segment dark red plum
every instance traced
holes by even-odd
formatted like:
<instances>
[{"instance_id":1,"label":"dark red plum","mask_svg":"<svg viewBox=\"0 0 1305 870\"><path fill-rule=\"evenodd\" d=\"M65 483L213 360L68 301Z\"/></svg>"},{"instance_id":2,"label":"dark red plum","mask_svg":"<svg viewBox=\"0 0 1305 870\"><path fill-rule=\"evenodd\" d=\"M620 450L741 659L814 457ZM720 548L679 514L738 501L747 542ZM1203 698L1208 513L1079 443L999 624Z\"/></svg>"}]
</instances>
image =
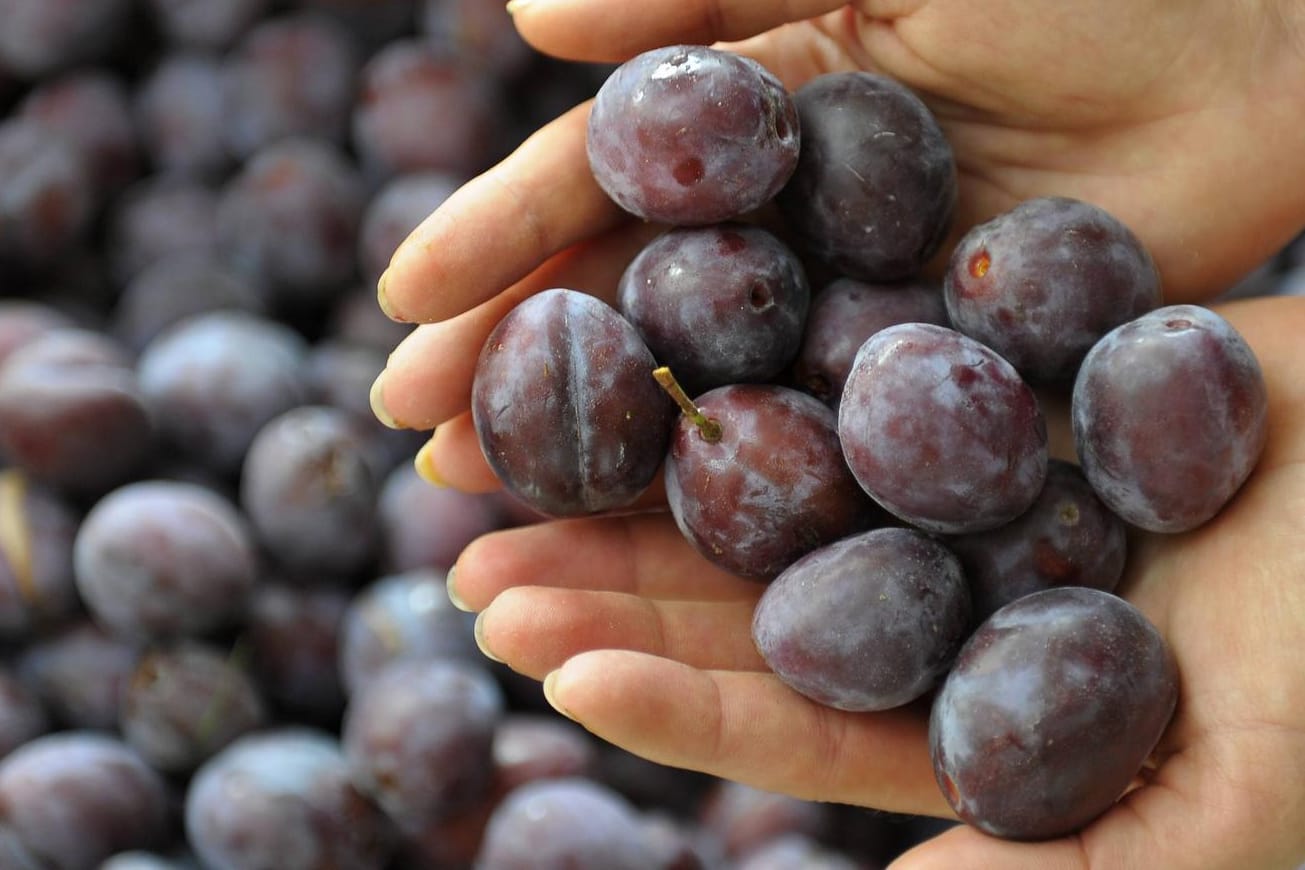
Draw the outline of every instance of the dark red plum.
<instances>
[{"instance_id":1,"label":"dark red plum","mask_svg":"<svg viewBox=\"0 0 1305 870\"><path fill-rule=\"evenodd\" d=\"M145 652L124 688L119 723L123 738L157 771L186 775L236 738L264 724L268 718L264 703L239 658L239 651L226 653L210 645L187 643L175 647Z\"/></svg>"},{"instance_id":2,"label":"dark red plum","mask_svg":"<svg viewBox=\"0 0 1305 870\"><path fill-rule=\"evenodd\" d=\"M819 75L793 94L803 135L798 165L777 200L798 252L844 276L875 282L896 281L915 277L941 244L950 228L957 195L956 169L951 146L923 101L903 85L881 74L857 71Z\"/></svg>"},{"instance_id":3,"label":"dark red plum","mask_svg":"<svg viewBox=\"0 0 1305 870\"><path fill-rule=\"evenodd\" d=\"M9 754L17 748L52 730L52 722L39 696L19 679L7 667L0 670L0 759Z\"/></svg>"},{"instance_id":4,"label":"dark red plum","mask_svg":"<svg viewBox=\"0 0 1305 870\"><path fill-rule=\"evenodd\" d=\"M952 253L943 284L948 314L955 328L996 350L1032 382L1069 384L1087 351L1108 331L1161 305L1162 295L1159 275L1148 251L1126 225L1098 206L1062 196L1031 199L969 230Z\"/></svg>"},{"instance_id":5,"label":"dark red plum","mask_svg":"<svg viewBox=\"0 0 1305 870\"><path fill-rule=\"evenodd\" d=\"M831 806L753 787L728 780L720 780L712 788L698 809L697 815L704 829L720 842L728 858L737 860L772 840L788 835L820 838L831 833L832 813Z\"/></svg>"},{"instance_id":6,"label":"dark red plum","mask_svg":"<svg viewBox=\"0 0 1305 870\"><path fill-rule=\"evenodd\" d=\"M235 273L213 255L179 253L162 257L139 271L123 288L113 309L109 331L134 352L140 353L168 327L192 316L219 310L233 310L264 314L267 306L263 293L247 279Z\"/></svg>"},{"instance_id":7,"label":"dark red plum","mask_svg":"<svg viewBox=\"0 0 1305 870\"><path fill-rule=\"evenodd\" d=\"M219 51L229 47L269 9L272 0L147 0L147 4L154 16L160 30L170 43L190 48Z\"/></svg>"},{"instance_id":8,"label":"dark red plum","mask_svg":"<svg viewBox=\"0 0 1305 870\"><path fill-rule=\"evenodd\" d=\"M1087 479L1107 506L1129 523L1153 532L1174 533L1193 529L1212 519L1235 494L1257 464L1267 436L1267 391L1259 363L1243 337L1221 316L1205 307L1179 305L1157 309L1109 332L1087 354L1073 388L1072 421L1078 455Z\"/></svg>"},{"instance_id":9,"label":"dark red plum","mask_svg":"<svg viewBox=\"0 0 1305 870\"><path fill-rule=\"evenodd\" d=\"M565 870L576 867L601 867L605 870L668 870L658 859L660 852L643 829L638 812L619 792L583 778L561 778L530 782L510 792L495 810L488 823L475 866L481 870Z\"/></svg>"},{"instance_id":10,"label":"dark red plum","mask_svg":"<svg viewBox=\"0 0 1305 870\"><path fill-rule=\"evenodd\" d=\"M377 303L376 288L371 285L361 285L353 288L337 299L326 326L327 334L339 341L372 348L386 354L392 352L397 345L413 331L414 325L394 321L384 314Z\"/></svg>"},{"instance_id":11,"label":"dark red plum","mask_svg":"<svg viewBox=\"0 0 1305 870\"><path fill-rule=\"evenodd\" d=\"M343 622L351 600L349 591L331 588L305 589L278 582L263 582L254 592L242 641L249 651L250 672L257 682L262 694L282 716L309 722L337 723L346 703L338 665Z\"/></svg>"},{"instance_id":12,"label":"dark red plum","mask_svg":"<svg viewBox=\"0 0 1305 870\"><path fill-rule=\"evenodd\" d=\"M1126 524L1103 504L1076 465L1052 458L1042 492L1027 511L1008 524L991 530L946 538L946 545L960 557L972 596L976 625L1002 606L1027 594L1058 586L1085 586L1112 592L1122 576L1127 556Z\"/></svg>"},{"instance_id":13,"label":"dark red plum","mask_svg":"<svg viewBox=\"0 0 1305 870\"><path fill-rule=\"evenodd\" d=\"M919 531L903 528L883 528L839 540L800 559L776 578L758 601L752 624L753 639L766 662L784 683L819 703L849 711L886 710L909 703L932 689L949 667L970 629L971 600L959 559L942 544Z\"/></svg>"},{"instance_id":14,"label":"dark red plum","mask_svg":"<svg viewBox=\"0 0 1305 870\"><path fill-rule=\"evenodd\" d=\"M0 20L6 24L0 31L0 67L27 81L43 79L59 71L101 58L115 46L130 16L132 0L0 0Z\"/></svg>"},{"instance_id":15,"label":"dark red plum","mask_svg":"<svg viewBox=\"0 0 1305 870\"><path fill-rule=\"evenodd\" d=\"M797 166L800 138L798 116L792 98L773 74L750 58L704 46L674 45L645 51L615 69L598 90L588 121L587 152L596 181L620 207L645 220L680 225L704 225L727 221L753 211L774 197Z\"/></svg>"},{"instance_id":16,"label":"dark red plum","mask_svg":"<svg viewBox=\"0 0 1305 870\"><path fill-rule=\"evenodd\" d=\"M77 496L96 496L140 473L156 439L154 425L129 352L110 337L88 329L67 328L50 331L12 351L0 369L0 452L33 479Z\"/></svg>"},{"instance_id":17,"label":"dark red plum","mask_svg":"<svg viewBox=\"0 0 1305 870\"><path fill-rule=\"evenodd\" d=\"M178 52L164 56L137 88L133 110L142 145L156 171L207 178L217 178L229 168L232 161L222 139L227 118L222 98L222 67L219 60L199 52Z\"/></svg>"},{"instance_id":18,"label":"dark red plum","mask_svg":"<svg viewBox=\"0 0 1305 870\"><path fill-rule=\"evenodd\" d=\"M248 597L260 574L249 527L240 512L226 498L200 485L173 481L139 480L115 490L94 504L78 531L73 552L77 587L88 609L99 623L122 637L144 641L205 635L226 627L243 616Z\"/></svg>"},{"instance_id":19,"label":"dark red plum","mask_svg":"<svg viewBox=\"0 0 1305 870\"><path fill-rule=\"evenodd\" d=\"M366 440L358 421L346 412L326 406L304 405L283 413L260 429L250 446L241 471L240 502L259 540L278 565L290 571L346 578L367 566L376 553L379 532L374 511L380 485L369 463Z\"/></svg>"},{"instance_id":20,"label":"dark red plum","mask_svg":"<svg viewBox=\"0 0 1305 870\"><path fill-rule=\"evenodd\" d=\"M378 510L382 536L381 560L385 570L396 572L423 569L447 570L452 567L462 550L476 538L508 525L499 498L490 494L474 494L433 486L419 476L410 462L396 467L385 481L379 496Z\"/></svg>"},{"instance_id":21,"label":"dark red plum","mask_svg":"<svg viewBox=\"0 0 1305 870\"><path fill-rule=\"evenodd\" d=\"M352 161L328 143L310 139L284 139L256 152L223 187L217 209L216 223L219 251L232 267L264 287L281 310L308 309L314 311L329 307L353 279L357 270L357 233L365 202L364 188Z\"/></svg>"},{"instance_id":22,"label":"dark red plum","mask_svg":"<svg viewBox=\"0 0 1305 870\"><path fill-rule=\"evenodd\" d=\"M931 532L958 534L998 527L1030 508L1044 484L1048 459L1046 426L1036 396L1011 365L992 350L954 330L930 324L910 323L889 327L871 336L859 350L845 386L839 412L839 437L850 468L864 489L889 511L906 522Z\"/></svg>"},{"instance_id":23,"label":"dark red plum","mask_svg":"<svg viewBox=\"0 0 1305 870\"><path fill-rule=\"evenodd\" d=\"M442 172L425 171L408 173L394 177L382 186L370 200L363 214L359 232L359 262L364 279L374 285L387 267L396 249L413 230L459 187L462 181L460 176ZM370 293L370 304L376 309L375 293Z\"/></svg>"},{"instance_id":24,"label":"dark red plum","mask_svg":"<svg viewBox=\"0 0 1305 870\"><path fill-rule=\"evenodd\" d=\"M140 170L140 152L126 85L122 79L107 70L98 68L72 72L40 83L28 93L17 109L17 116L33 120L63 140L72 143L83 153L98 196L116 192L136 177Z\"/></svg>"},{"instance_id":25,"label":"dark red plum","mask_svg":"<svg viewBox=\"0 0 1305 870\"><path fill-rule=\"evenodd\" d=\"M217 252L216 236L217 192L203 182L173 175L154 175L137 182L117 197L108 218L108 241L110 264L114 278L123 285L142 269L156 261L175 254L208 255Z\"/></svg>"},{"instance_id":26,"label":"dark red plum","mask_svg":"<svg viewBox=\"0 0 1305 870\"><path fill-rule=\"evenodd\" d=\"M526 71L535 55L534 50L520 36L504 3L494 0L418 0L417 19L418 32L442 51L454 56L483 74L501 79L508 78Z\"/></svg>"},{"instance_id":27,"label":"dark red plum","mask_svg":"<svg viewBox=\"0 0 1305 870\"><path fill-rule=\"evenodd\" d=\"M64 728L113 731L118 725L121 693L135 667L141 652L139 645L111 635L88 618L33 639L23 650L16 662L16 671L23 682L39 697L55 724Z\"/></svg>"},{"instance_id":28,"label":"dark red plum","mask_svg":"<svg viewBox=\"0 0 1305 870\"><path fill-rule=\"evenodd\" d=\"M950 326L940 288L928 282L912 281L889 284L872 284L849 278L838 278L823 288L812 298L799 351L792 370L792 379L795 386L809 393L837 410L846 380L860 346L873 334L889 326L912 322L932 323L941 326Z\"/></svg>"},{"instance_id":29,"label":"dark red plum","mask_svg":"<svg viewBox=\"0 0 1305 870\"><path fill-rule=\"evenodd\" d=\"M10 259L29 265L46 266L81 242L99 202L86 156L71 142L35 120L12 117L0 124L0 259Z\"/></svg>"},{"instance_id":30,"label":"dark red plum","mask_svg":"<svg viewBox=\"0 0 1305 870\"><path fill-rule=\"evenodd\" d=\"M1113 594L1081 587L1061 587L1027 595L995 612L966 642L934 702L930 722L930 745L936 777L947 801L963 820L999 838L1038 840L1073 834L1107 811L1124 792L1158 742L1175 708L1178 688L1175 664L1159 632L1138 609Z\"/></svg>"},{"instance_id":31,"label":"dark red plum","mask_svg":"<svg viewBox=\"0 0 1305 870\"><path fill-rule=\"evenodd\" d=\"M441 53L432 43L416 39L404 39L389 43L370 59L363 69L352 117L352 141L364 167L373 177L386 178L399 174L426 171L471 174L486 169L495 156L485 145L493 138L500 96L492 82L455 58Z\"/></svg>"},{"instance_id":32,"label":"dark red plum","mask_svg":"<svg viewBox=\"0 0 1305 870\"><path fill-rule=\"evenodd\" d=\"M496 727L492 747L493 764L498 787L509 790L534 780L589 776L595 764L596 753L592 737L579 726L553 715L508 711Z\"/></svg>"},{"instance_id":33,"label":"dark red plum","mask_svg":"<svg viewBox=\"0 0 1305 870\"><path fill-rule=\"evenodd\" d=\"M443 573L431 570L416 570L379 578L359 591L351 601L343 617L339 648L339 671L347 693L363 689L387 665L397 660L452 659L474 664L484 663L474 638L472 617L454 607L448 596Z\"/></svg>"},{"instance_id":34,"label":"dark red plum","mask_svg":"<svg viewBox=\"0 0 1305 870\"><path fill-rule=\"evenodd\" d=\"M605 302L578 291L555 289L538 293L518 305L498 323L481 350L473 383L471 409L481 448L491 468L513 494L541 512L555 516L583 515L628 506L651 484L660 467L674 420L675 407L651 376L656 361L633 327Z\"/></svg>"},{"instance_id":35,"label":"dark red plum","mask_svg":"<svg viewBox=\"0 0 1305 870\"><path fill-rule=\"evenodd\" d=\"M494 731L504 713L505 701L495 679L481 666L444 659L393 661L351 696L342 728L342 740L353 783L372 798L403 831L414 831L470 806L488 793L492 785L492 750Z\"/></svg>"},{"instance_id":36,"label":"dark red plum","mask_svg":"<svg viewBox=\"0 0 1305 870\"><path fill-rule=\"evenodd\" d=\"M283 139L304 137L322 140L324 145L343 144L355 91L359 60L349 34L332 20L310 12L296 12L265 19L252 29L224 56L223 97L226 120L224 127L226 145L237 159L246 159L265 147Z\"/></svg>"},{"instance_id":37,"label":"dark red plum","mask_svg":"<svg viewBox=\"0 0 1305 870\"><path fill-rule=\"evenodd\" d=\"M718 427L718 433L707 432L689 416L682 417L673 435L665 467L666 497L678 527L696 550L709 561L736 575L768 581L807 552L877 524L883 517L849 472L840 448L835 415L828 407L804 393L776 385L731 385L710 391L695 399L698 412Z\"/></svg>"},{"instance_id":38,"label":"dark red plum","mask_svg":"<svg viewBox=\"0 0 1305 870\"><path fill-rule=\"evenodd\" d=\"M46 302L26 299L0 299L0 368L11 353L23 345L55 329L75 326L74 321L67 313Z\"/></svg>"},{"instance_id":39,"label":"dark red plum","mask_svg":"<svg viewBox=\"0 0 1305 870\"><path fill-rule=\"evenodd\" d=\"M380 811L350 782L348 766L337 739L325 732L299 727L286 727L246 735L225 748L202 766L190 780L185 801L185 826L188 842L206 869L233 870L244 868L349 868L353 870L383 870L394 847L393 835ZM233 790L241 798L232 800Z\"/></svg>"},{"instance_id":40,"label":"dark red plum","mask_svg":"<svg viewBox=\"0 0 1305 870\"><path fill-rule=\"evenodd\" d=\"M167 803L164 781L130 747L111 735L86 731L68 731L46 735L25 744L0 761L0 823L22 854L34 860L33 867L90 870L117 852L160 845L166 837Z\"/></svg>"},{"instance_id":41,"label":"dark red plum","mask_svg":"<svg viewBox=\"0 0 1305 870\"><path fill-rule=\"evenodd\" d=\"M237 473L257 432L271 419L307 401L310 387L304 370L309 348L302 336L284 324L253 313L227 310L193 315L164 330L143 349L138 364L140 385L163 437L179 453L222 475Z\"/></svg>"},{"instance_id":42,"label":"dark red plum","mask_svg":"<svg viewBox=\"0 0 1305 870\"><path fill-rule=\"evenodd\" d=\"M689 393L694 395L726 384L764 382L779 374L793 359L800 344L811 294L802 264L786 245L763 228L738 223L703 227L673 229L650 242L627 267L618 286L618 309L635 326L660 364L670 367Z\"/></svg>"}]
</instances>

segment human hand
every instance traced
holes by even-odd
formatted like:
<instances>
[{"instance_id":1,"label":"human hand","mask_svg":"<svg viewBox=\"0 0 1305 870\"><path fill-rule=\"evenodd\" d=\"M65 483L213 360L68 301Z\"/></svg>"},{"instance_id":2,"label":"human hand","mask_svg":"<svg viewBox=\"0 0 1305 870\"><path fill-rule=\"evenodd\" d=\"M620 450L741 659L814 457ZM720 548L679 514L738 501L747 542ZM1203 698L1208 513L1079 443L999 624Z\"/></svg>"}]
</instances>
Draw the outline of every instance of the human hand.
<instances>
[{"instance_id":1,"label":"human hand","mask_svg":"<svg viewBox=\"0 0 1305 870\"><path fill-rule=\"evenodd\" d=\"M1170 302L1207 299L1284 243L1299 225L1303 144L1290 139L1304 65L1283 28L1257 27L1268 5L1096 4L1089 8L1050 3L864 2L854 9L827 2L756 3L734 11L718 4L654 2L612 17L598 0L536 1L515 12L522 33L540 48L572 57L617 60L654 45L721 38L766 64L792 89L818 73L867 67L896 77L923 94L956 149L961 198L954 234L1033 195L1062 194L1097 202L1131 225L1156 257ZM665 513L548 523L483 539L459 560L455 589L473 609L487 609L480 626L487 648L522 672L550 679L553 700L601 736L649 757L800 796L923 813L947 813L930 772L920 709L856 717L808 704L768 676L751 644L747 621L760 588L710 568L685 544ZM938 861L980 866L1053 866L1057 850L1080 865L1125 866L1162 856L1161 866L1275 866L1302 848L1291 840L1305 813L1291 786L1299 781L1302 687L1284 654L1305 605L1272 584L1301 571L1284 525L1303 495L1289 462L1300 455L1300 397L1291 398L1290 355L1301 312L1245 307L1235 320L1267 362L1275 424L1263 465L1225 516L1200 532L1172 539L1140 538L1124 590L1166 633L1184 670L1184 701L1161 751L1169 756L1153 782L1078 839L1039 848L999 844L963 828L930 847ZM395 352L377 390L383 415L406 427L439 429L418 460L427 474L474 491L498 486L481 457L466 409L477 351L492 326L524 296L555 285L587 290L610 300L624 264L659 230L621 215L592 180L584 154L585 106L540 131L511 157L457 193L397 251L384 283L383 305L399 319L423 323ZM1241 552L1256 553L1255 581L1269 598L1249 596L1226 576ZM985 848L1020 851L988 858Z\"/></svg>"},{"instance_id":2,"label":"human hand","mask_svg":"<svg viewBox=\"0 0 1305 870\"><path fill-rule=\"evenodd\" d=\"M903 812L949 815L927 756L927 708L923 702L884 714L845 713L813 703L778 682L751 644L749 620L761 586L714 569L693 552L663 512L551 522L494 533L470 545L458 562L450 587L466 607L482 611L477 632L485 649L522 673L545 680L550 702L600 737L662 763L695 769L781 793ZM1255 473L1217 519L1188 535L1137 534L1119 592L1143 610L1165 636L1180 667L1179 707L1140 788L1077 836L1036 844L1007 843L960 826L901 859L901 869L966 867L1035 868L1295 868L1305 855L1305 675L1294 647L1305 617L1305 555L1299 529L1305 509L1305 382L1296 375L1298 337L1305 324L1305 299L1243 301L1220 309L1250 342L1262 362L1269 388L1270 439Z\"/></svg>"}]
</instances>

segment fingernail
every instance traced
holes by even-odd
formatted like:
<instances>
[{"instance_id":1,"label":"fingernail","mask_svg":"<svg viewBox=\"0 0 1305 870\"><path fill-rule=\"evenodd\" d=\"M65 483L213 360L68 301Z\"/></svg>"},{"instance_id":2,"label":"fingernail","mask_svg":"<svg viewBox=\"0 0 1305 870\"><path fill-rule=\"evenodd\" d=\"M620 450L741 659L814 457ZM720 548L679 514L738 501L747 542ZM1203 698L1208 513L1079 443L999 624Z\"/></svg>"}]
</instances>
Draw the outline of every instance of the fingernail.
<instances>
[{"instance_id":1,"label":"fingernail","mask_svg":"<svg viewBox=\"0 0 1305 870\"><path fill-rule=\"evenodd\" d=\"M414 467L419 477L428 483L439 488L448 488L448 483L439 472L434 463L433 458L434 437L422 445L414 459Z\"/></svg>"},{"instance_id":2,"label":"fingernail","mask_svg":"<svg viewBox=\"0 0 1305 870\"><path fill-rule=\"evenodd\" d=\"M559 671L555 670L547 674L544 679L542 685L543 693L546 700L558 713L573 721L578 721L556 698L556 683Z\"/></svg>"},{"instance_id":3,"label":"fingernail","mask_svg":"<svg viewBox=\"0 0 1305 870\"><path fill-rule=\"evenodd\" d=\"M375 379L370 389L369 396L369 403L374 416L385 426L392 429L402 428L385 407L382 394L385 375L383 370Z\"/></svg>"},{"instance_id":4,"label":"fingernail","mask_svg":"<svg viewBox=\"0 0 1305 870\"><path fill-rule=\"evenodd\" d=\"M483 625L485 617L485 612L481 612L476 618L473 630L475 642L483 655L487 658L497 663L503 663L503 660L499 658L490 651L484 639L484 630Z\"/></svg>"},{"instance_id":5,"label":"fingernail","mask_svg":"<svg viewBox=\"0 0 1305 870\"><path fill-rule=\"evenodd\" d=\"M475 634L476 644L486 659L502 664L502 659L489 650L489 644L485 643L485 613L483 609L476 617L476 622L471 632Z\"/></svg>"},{"instance_id":6,"label":"fingernail","mask_svg":"<svg viewBox=\"0 0 1305 870\"><path fill-rule=\"evenodd\" d=\"M402 322L401 318L396 315L391 305L386 292L386 286L388 275L388 268L381 275L377 283L377 301L380 308L384 314L392 320Z\"/></svg>"},{"instance_id":7,"label":"fingernail","mask_svg":"<svg viewBox=\"0 0 1305 870\"><path fill-rule=\"evenodd\" d=\"M506 9L509 15L514 15L529 3L531 0L509 0L506 5Z\"/></svg>"},{"instance_id":8,"label":"fingernail","mask_svg":"<svg viewBox=\"0 0 1305 870\"><path fill-rule=\"evenodd\" d=\"M455 583L456 569L456 565L448 569L446 576L446 587L449 600L456 608L464 612L473 612L473 609L466 604L457 592Z\"/></svg>"}]
</instances>

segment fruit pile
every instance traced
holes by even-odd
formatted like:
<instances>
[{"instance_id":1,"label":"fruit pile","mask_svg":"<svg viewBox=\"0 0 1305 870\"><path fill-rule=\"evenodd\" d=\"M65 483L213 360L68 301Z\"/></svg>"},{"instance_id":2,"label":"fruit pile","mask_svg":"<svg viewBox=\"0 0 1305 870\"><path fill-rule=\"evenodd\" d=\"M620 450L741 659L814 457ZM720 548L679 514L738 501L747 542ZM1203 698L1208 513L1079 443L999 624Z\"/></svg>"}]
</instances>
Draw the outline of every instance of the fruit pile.
<instances>
[{"instance_id":1,"label":"fruit pile","mask_svg":"<svg viewBox=\"0 0 1305 870\"><path fill-rule=\"evenodd\" d=\"M593 867L876 866L938 826L810 803L651 764L592 738L546 705L538 686L481 656L469 617L448 600L443 573L471 538L539 516L502 495L471 496L428 486L410 466L421 436L387 430L371 417L366 391L406 329L382 316L372 288L398 242L470 174L485 168L535 127L594 92L608 71L537 57L516 35L499 0L0 0L0 734L0 868L7 870L267 870L371 870L546 867L588 854ZM651 408L666 403L660 388L641 370Z\"/></svg>"},{"instance_id":2,"label":"fruit pile","mask_svg":"<svg viewBox=\"0 0 1305 870\"><path fill-rule=\"evenodd\" d=\"M965 233L950 255L938 284L924 272L951 228L958 184L951 148L923 101L894 81L868 72L824 74L792 93L753 61L708 47L675 45L643 53L615 69L597 92L586 140L594 179L633 216L668 227L627 266L613 306L568 288L545 291L519 304L490 335L479 358L471 406L483 453L508 490L546 515L571 516L633 507L661 474L670 513L701 556L729 572L765 583L751 623L756 648L782 682L815 701L852 713L931 703L930 746L939 787L961 819L1003 838L1040 839L1073 833L1104 812L1130 785L1157 743L1177 703L1177 667L1156 628L1114 591L1125 569L1127 529L1179 534L1211 521L1251 474L1266 441L1266 388L1257 361L1241 335L1209 308L1163 304L1159 273L1139 239L1114 216L1086 201L1055 197L1028 200ZM1075 462L1051 456L1042 399L1058 394L1071 406Z\"/></svg>"}]
</instances>

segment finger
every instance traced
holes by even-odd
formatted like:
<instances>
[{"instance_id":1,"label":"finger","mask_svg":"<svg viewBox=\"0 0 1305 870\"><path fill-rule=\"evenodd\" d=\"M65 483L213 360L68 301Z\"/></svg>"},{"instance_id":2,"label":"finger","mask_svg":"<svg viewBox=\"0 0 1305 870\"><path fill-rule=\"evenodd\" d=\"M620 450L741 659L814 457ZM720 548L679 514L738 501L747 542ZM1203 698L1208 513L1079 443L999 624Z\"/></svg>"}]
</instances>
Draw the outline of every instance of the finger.
<instances>
[{"instance_id":1,"label":"finger","mask_svg":"<svg viewBox=\"0 0 1305 870\"><path fill-rule=\"evenodd\" d=\"M399 245L382 280L383 308L395 319L407 322L441 321L473 308L531 273L548 258L579 241L612 228L623 220L623 213L598 186L590 170L585 148L589 103L578 106L534 133L503 161L457 190Z\"/></svg>"},{"instance_id":2,"label":"finger","mask_svg":"<svg viewBox=\"0 0 1305 870\"><path fill-rule=\"evenodd\" d=\"M663 0L622 6L620 15L613 15L611 6L603 0L519 0L509 4L516 26L524 38L541 51L566 58L591 61L622 61L646 49L682 43L709 44L723 40L741 40L785 24L829 13L845 5L841 0L680 0Z\"/></svg>"},{"instance_id":3,"label":"finger","mask_svg":"<svg viewBox=\"0 0 1305 870\"><path fill-rule=\"evenodd\" d=\"M420 325L393 350L377 387L378 397L391 425L416 429L432 429L469 408L474 371L481 347L497 323L518 303L541 290L559 287L584 291L613 303L621 274L639 250L662 230L651 224L626 225L575 245L552 258L509 289L448 320ZM484 274L472 265L470 274Z\"/></svg>"},{"instance_id":4,"label":"finger","mask_svg":"<svg viewBox=\"0 0 1305 870\"><path fill-rule=\"evenodd\" d=\"M1027 843L998 840L967 826L957 826L913 848L891 864L889 870L953 870L958 867L996 867L1009 870L1089 870L1088 858L1078 837L1073 837L1047 842Z\"/></svg>"},{"instance_id":5,"label":"finger","mask_svg":"<svg viewBox=\"0 0 1305 870\"><path fill-rule=\"evenodd\" d=\"M647 653L701 668L765 672L767 668L751 639L752 600L713 602L658 601L624 593L586 591L540 587L521 587L504 591L479 616L476 635L485 653L524 674L540 680L576 654L595 649L621 649Z\"/></svg>"},{"instance_id":6,"label":"finger","mask_svg":"<svg viewBox=\"0 0 1305 870\"><path fill-rule=\"evenodd\" d=\"M503 590L518 586L537 586L622 592L657 599L704 600L755 600L762 588L758 583L735 576L709 564L687 543L667 512L623 516L559 520L490 533L472 542L459 556L451 584L459 600L472 610L484 610Z\"/></svg>"},{"instance_id":7,"label":"finger","mask_svg":"<svg viewBox=\"0 0 1305 870\"><path fill-rule=\"evenodd\" d=\"M502 484L486 460L475 431L473 418L470 412L466 412L440 424L429 441L420 449L415 460L418 473L427 481L471 493L492 492L502 488Z\"/></svg>"},{"instance_id":8,"label":"finger","mask_svg":"<svg viewBox=\"0 0 1305 870\"><path fill-rule=\"evenodd\" d=\"M945 815L949 814L932 774L926 739L926 712L914 707L878 713L849 714L812 702L783 685L773 674L696 669L681 663L637 652L602 650L578 654L546 678L545 693L553 705L599 737L655 762L694 770L801 798L848 803L907 813Z\"/></svg>"},{"instance_id":9,"label":"finger","mask_svg":"<svg viewBox=\"0 0 1305 870\"><path fill-rule=\"evenodd\" d=\"M472 413L465 412L438 426L431 439L417 453L416 462L418 473L430 482L472 493L494 492L502 488L502 483L486 460L476 432ZM618 512L663 508L666 504L664 477L659 469L646 489L631 503Z\"/></svg>"}]
</instances>

